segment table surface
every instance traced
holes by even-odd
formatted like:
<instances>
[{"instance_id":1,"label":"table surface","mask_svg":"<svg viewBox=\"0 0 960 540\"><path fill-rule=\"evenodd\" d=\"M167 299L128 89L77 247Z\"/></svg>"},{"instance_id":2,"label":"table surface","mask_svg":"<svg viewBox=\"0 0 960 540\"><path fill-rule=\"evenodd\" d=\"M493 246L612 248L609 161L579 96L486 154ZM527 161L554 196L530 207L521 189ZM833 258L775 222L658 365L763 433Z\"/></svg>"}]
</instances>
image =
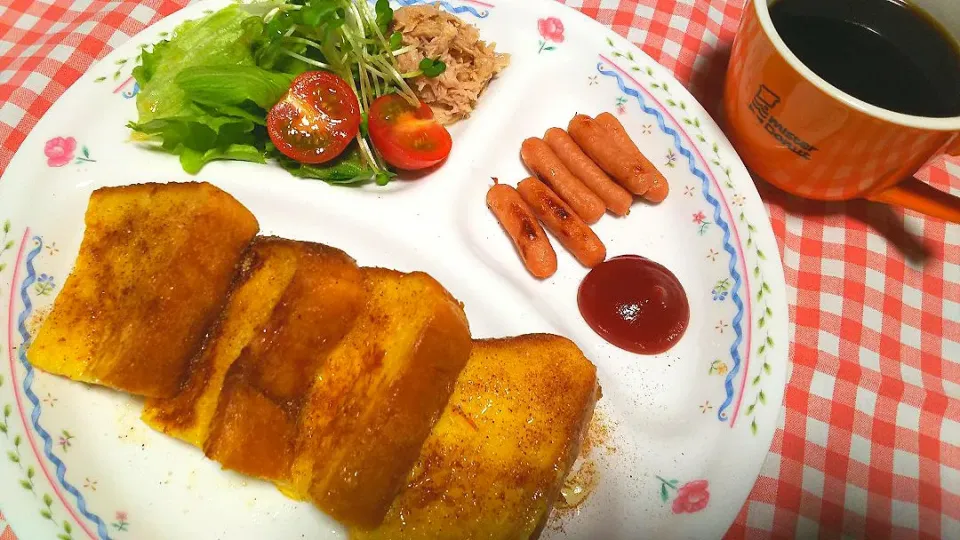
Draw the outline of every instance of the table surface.
<instances>
[{"instance_id":1,"label":"table surface","mask_svg":"<svg viewBox=\"0 0 960 540\"><path fill-rule=\"evenodd\" d=\"M960 226L867 202L825 203L799 200L759 182L782 255L790 307L791 374L775 439L756 485L726 537L781 537L960 538ZM146 26L190 3L186 0L109 1L97 0L3 0L0 10L0 174L43 113L94 62ZM615 29L673 72L713 112L718 104L726 62L744 4L741 0L565 0L567 4ZM938 188L960 194L960 161L938 160L918 175ZM16 540L1 513L0 540Z\"/></svg>"}]
</instances>

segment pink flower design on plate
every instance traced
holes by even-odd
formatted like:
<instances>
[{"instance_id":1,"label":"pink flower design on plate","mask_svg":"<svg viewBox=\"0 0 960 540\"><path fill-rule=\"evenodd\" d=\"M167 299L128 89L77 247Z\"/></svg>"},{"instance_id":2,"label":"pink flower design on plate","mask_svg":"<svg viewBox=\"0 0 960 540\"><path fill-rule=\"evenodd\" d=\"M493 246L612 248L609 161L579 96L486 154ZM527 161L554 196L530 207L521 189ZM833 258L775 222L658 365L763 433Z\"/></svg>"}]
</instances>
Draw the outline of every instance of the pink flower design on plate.
<instances>
[{"instance_id":1,"label":"pink flower design on plate","mask_svg":"<svg viewBox=\"0 0 960 540\"><path fill-rule=\"evenodd\" d=\"M562 43L564 39L563 33L564 29L562 22L557 17L550 17L546 18L538 19L538 30L542 38L539 42L539 47L538 54L544 51L550 51L555 49L555 46L549 44L550 42L557 43Z\"/></svg>"},{"instance_id":2,"label":"pink flower design on plate","mask_svg":"<svg viewBox=\"0 0 960 540\"><path fill-rule=\"evenodd\" d=\"M708 227L711 223L706 220L706 216L702 210L692 215L693 222L699 225L697 232L700 235L704 235ZM668 162L668 165L672 166L670 162Z\"/></svg>"},{"instance_id":3,"label":"pink flower design on plate","mask_svg":"<svg viewBox=\"0 0 960 540\"><path fill-rule=\"evenodd\" d=\"M130 524L128 520L128 515L126 511L117 511L115 515L116 521L111 524L117 531L128 531Z\"/></svg>"},{"instance_id":4,"label":"pink flower design on plate","mask_svg":"<svg viewBox=\"0 0 960 540\"><path fill-rule=\"evenodd\" d=\"M678 490L677 495L672 504L672 512L676 514L683 513L694 513L704 509L708 504L710 496L708 488L708 482L705 480L696 480L683 485Z\"/></svg>"},{"instance_id":5,"label":"pink flower design on plate","mask_svg":"<svg viewBox=\"0 0 960 540\"><path fill-rule=\"evenodd\" d=\"M547 18L538 19L538 29L540 34L545 40L557 43L562 43L564 39L564 27L561 20L555 17L549 17Z\"/></svg>"},{"instance_id":6,"label":"pink flower design on plate","mask_svg":"<svg viewBox=\"0 0 960 540\"><path fill-rule=\"evenodd\" d=\"M76 140L72 137L54 137L45 143L44 153L47 158L47 165L53 167L60 167L70 163L73 159L77 144Z\"/></svg>"},{"instance_id":7,"label":"pink flower design on plate","mask_svg":"<svg viewBox=\"0 0 960 540\"><path fill-rule=\"evenodd\" d=\"M676 494L671 506L672 512L676 514L699 512L707 506L710 497L707 480L695 480L678 487L680 481L673 479L669 480L663 477L657 476L660 483L660 497L663 502L667 502L671 496L671 492L675 490ZM705 412L711 407L707 401L701 408Z\"/></svg>"}]
</instances>

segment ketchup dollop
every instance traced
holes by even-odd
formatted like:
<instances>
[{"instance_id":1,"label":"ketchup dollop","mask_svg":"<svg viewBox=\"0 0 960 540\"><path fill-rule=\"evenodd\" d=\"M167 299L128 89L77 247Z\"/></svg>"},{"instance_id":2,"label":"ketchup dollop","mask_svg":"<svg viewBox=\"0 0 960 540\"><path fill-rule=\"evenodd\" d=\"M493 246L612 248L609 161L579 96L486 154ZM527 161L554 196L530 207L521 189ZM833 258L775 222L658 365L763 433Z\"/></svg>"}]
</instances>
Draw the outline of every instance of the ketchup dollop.
<instances>
[{"instance_id":1,"label":"ketchup dollop","mask_svg":"<svg viewBox=\"0 0 960 540\"><path fill-rule=\"evenodd\" d=\"M593 268L581 283L578 294L578 303L581 314L590 327L605 340L622 349L639 354L657 354L670 349L683 335L689 322L689 304L682 286L673 273L663 266L644 257L633 255L625 255L612 258Z\"/></svg>"}]
</instances>

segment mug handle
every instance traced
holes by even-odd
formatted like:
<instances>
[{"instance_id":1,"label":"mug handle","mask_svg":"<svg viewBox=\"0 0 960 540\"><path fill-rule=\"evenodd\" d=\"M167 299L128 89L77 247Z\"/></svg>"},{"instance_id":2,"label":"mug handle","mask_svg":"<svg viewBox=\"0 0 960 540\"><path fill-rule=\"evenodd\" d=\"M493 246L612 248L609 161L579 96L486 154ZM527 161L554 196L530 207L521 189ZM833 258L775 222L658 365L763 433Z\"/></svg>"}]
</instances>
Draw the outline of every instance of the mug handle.
<instances>
[{"instance_id":1,"label":"mug handle","mask_svg":"<svg viewBox=\"0 0 960 540\"><path fill-rule=\"evenodd\" d=\"M902 207L955 223L960 223L960 197L939 190L915 178L912 177L885 190L867 197L870 200ZM944 153L953 156L960 156L960 135L947 145Z\"/></svg>"}]
</instances>

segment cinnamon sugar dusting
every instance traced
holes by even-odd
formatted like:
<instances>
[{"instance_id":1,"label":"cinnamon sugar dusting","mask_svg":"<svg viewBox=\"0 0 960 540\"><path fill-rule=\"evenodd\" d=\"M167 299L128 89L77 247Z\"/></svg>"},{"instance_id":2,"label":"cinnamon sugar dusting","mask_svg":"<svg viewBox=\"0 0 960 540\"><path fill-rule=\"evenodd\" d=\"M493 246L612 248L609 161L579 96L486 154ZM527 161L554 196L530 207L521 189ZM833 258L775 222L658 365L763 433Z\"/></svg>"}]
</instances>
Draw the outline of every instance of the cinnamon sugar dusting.
<instances>
[{"instance_id":1,"label":"cinnamon sugar dusting","mask_svg":"<svg viewBox=\"0 0 960 540\"><path fill-rule=\"evenodd\" d=\"M594 414L583 442L580 457L585 457L590 455L595 448L607 455L611 455L617 453L617 447L610 441L612 433L616 426L604 413L601 409L597 409Z\"/></svg>"},{"instance_id":2,"label":"cinnamon sugar dusting","mask_svg":"<svg viewBox=\"0 0 960 540\"><path fill-rule=\"evenodd\" d=\"M28 332L31 336L36 336L36 335L46 318L52 310L52 305L41 307L36 309L31 317L27 320L26 324Z\"/></svg>"}]
</instances>

